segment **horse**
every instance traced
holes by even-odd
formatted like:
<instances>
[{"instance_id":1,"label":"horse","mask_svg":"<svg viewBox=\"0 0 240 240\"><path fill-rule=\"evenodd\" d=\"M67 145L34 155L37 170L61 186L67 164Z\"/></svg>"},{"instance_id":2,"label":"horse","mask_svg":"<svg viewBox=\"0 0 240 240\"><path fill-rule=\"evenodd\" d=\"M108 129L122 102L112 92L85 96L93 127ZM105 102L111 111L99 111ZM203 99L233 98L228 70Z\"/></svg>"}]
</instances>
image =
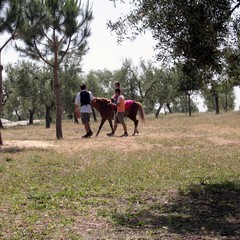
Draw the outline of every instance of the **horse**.
<instances>
[{"instance_id":1,"label":"horse","mask_svg":"<svg viewBox=\"0 0 240 240\"><path fill-rule=\"evenodd\" d=\"M97 137L104 123L108 120L110 126L112 131L113 131L113 127L112 120L114 116L114 110L111 103L111 100L104 98L95 97L91 104L91 106L97 110L99 112L102 119L97 133L96 135ZM127 117L133 121L134 123L134 128L133 137L136 133L138 134L139 132L137 128L139 122L136 118L137 113L139 113L140 118L143 122L145 119L143 108L141 103L136 101L130 100L125 100L125 106L129 105L129 110L128 108L125 112L125 117Z\"/></svg>"}]
</instances>

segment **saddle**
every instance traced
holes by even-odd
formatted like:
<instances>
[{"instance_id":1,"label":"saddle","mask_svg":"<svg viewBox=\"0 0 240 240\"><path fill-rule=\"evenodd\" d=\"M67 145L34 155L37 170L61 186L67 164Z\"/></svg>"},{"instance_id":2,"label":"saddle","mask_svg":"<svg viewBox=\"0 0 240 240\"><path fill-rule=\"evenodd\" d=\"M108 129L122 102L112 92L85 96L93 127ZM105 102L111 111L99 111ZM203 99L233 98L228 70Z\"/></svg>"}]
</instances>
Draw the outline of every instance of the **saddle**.
<instances>
[{"instance_id":1,"label":"saddle","mask_svg":"<svg viewBox=\"0 0 240 240\"><path fill-rule=\"evenodd\" d=\"M134 103L134 100L125 100L125 111L128 111L133 103ZM116 105L111 105L113 110L114 110L118 109L116 107Z\"/></svg>"}]
</instances>

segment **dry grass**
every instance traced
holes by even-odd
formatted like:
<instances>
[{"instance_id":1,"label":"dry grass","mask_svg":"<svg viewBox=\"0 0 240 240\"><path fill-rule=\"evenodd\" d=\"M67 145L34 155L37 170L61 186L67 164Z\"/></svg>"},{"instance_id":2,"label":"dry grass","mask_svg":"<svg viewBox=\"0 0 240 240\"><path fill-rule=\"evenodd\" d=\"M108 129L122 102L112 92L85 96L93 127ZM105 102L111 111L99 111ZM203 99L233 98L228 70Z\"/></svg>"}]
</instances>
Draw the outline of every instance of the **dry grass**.
<instances>
[{"instance_id":1,"label":"dry grass","mask_svg":"<svg viewBox=\"0 0 240 240\"><path fill-rule=\"evenodd\" d=\"M7 239L240 239L240 204L240 165L239 156L240 132L238 128L240 117L240 113L233 112L217 115L209 113L197 114L190 118L180 114L162 116L158 119L148 116L145 124L139 123L140 134L136 136L130 136L126 138L105 136L109 129L106 123L99 136L86 139L80 138L84 134L83 126L68 122L63 123L64 140L55 140L55 126L50 129L45 129L43 125L9 128L2 131L4 145L0 150L0 176L2 180L0 187L0 239ZM128 120L129 133L133 132L133 123ZM92 123L92 127L95 133L99 123ZM122 126L118 127L117 137L122 134Z\"/></svg>"},{"instance_id":2,"label":"dry grass","mask_svg":"<svg viewBox=\"0 0 240 240\"><path fill-rule=\"evenodd\" d=\"M135 136L131 136L127 138L116 137L112 138L107 137L106 134L110 129L106 122L98 137L93 137L90 139L81 139L81 136L85 134L82 124L76 125L69 121L63 123L63 130L64 140L56 140L55 128L54 124L50 129L44 129L44 125L40 125L9 128L2 131L4 142L2 149L17 147L26 149L30 148L37 149L55 149L61 152L75 153L85 149L102 149L111 148L111 149L125 152L143 150L149 151L153 150L157 147L163 150L167 147L166 141L169 140L172 149L183 147L180 145L171 145L175 140L188 139L190 142L202 138L208 143L216 146L221 145L236 145L240 143L237 128L240 117L239 113L230 113L217 116L211 113L197 114L191 118L185 117L185 115L173 115L163 116L158 119L153 118L149 116L145 124L139 123L140 134ZM128 118L127 123L130 136L133 131L133 124ZM122 133L122 127L120 125L116 134L119 137ZM92 127L95 133L99 123L92 123Z\"/></svg>"}]
</instances>

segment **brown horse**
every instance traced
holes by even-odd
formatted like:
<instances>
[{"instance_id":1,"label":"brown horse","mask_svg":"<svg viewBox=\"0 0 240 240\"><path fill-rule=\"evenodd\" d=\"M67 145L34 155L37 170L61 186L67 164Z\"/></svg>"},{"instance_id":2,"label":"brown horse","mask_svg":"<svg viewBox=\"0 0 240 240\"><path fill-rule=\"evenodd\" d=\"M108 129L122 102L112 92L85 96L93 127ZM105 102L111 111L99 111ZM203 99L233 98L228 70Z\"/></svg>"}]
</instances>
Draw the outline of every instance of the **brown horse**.
<instances>
[{"instance_id":1,"label":"brown horse","mask_svg":"<svg viewBox=\"0 0 240 240\"><path fill-rule=\"evenodd\" d=\"M105 98L101 98L95 97L91 104L100 114L102 119L97 133L96 135L97 137L102 127L106 120L108 120L109 123L112 131L113 131L113 127L112 120L114 116L114 109L113 109L111 104L111 100ZM132 101L132 103L130 106L129 110L126 110L125 112L125 116L131 119L134 123L134 131L133 135L136 135L134 134L139 133L137 129L139 121L136 118L137 113L139 112L140 119L144 121L144 113L142 105L140 102Z\"/></svg>"}]
</instances>

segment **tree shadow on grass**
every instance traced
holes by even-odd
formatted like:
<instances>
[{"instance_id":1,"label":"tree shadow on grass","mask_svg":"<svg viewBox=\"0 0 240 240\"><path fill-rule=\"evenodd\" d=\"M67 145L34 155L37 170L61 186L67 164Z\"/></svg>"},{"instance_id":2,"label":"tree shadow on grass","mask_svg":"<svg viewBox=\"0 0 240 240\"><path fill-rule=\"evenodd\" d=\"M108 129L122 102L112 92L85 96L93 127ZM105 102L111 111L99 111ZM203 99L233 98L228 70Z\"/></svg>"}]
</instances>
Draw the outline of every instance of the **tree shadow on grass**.
<instances>
[{"instance_id":1,"label":"tree shadow on grass","mask_svg":"<svg viewBox=\"0 0 240 240\"><path fill-rule=\"evenodd\" d=\"M0 146L0 152L5 153L16 153L24 150L22 149L24 148L16 147L6 147Z\"/></svg>"},{"instance_id":2,"label":"tree shadow on grass","mask_svg":"<svg viewBox=\"0 0 240 240\"><path fill-rule=\"evenodd\" d=\"M122 214L116 213L113 217L116 222L121 225L132 228L140 228L145 231L149 230L159 232L160 229L164 229L169 234L177 234L192 239L192 237L211 237L218 236L219 238L230 239L240 239L240 183L225 182L218 184L201 184L189 186L187 190L183 192L180 192L169 202L162 203L159 197L157 201L149 203L144 202L143 210L138 210L139 208Z\"/></svg>"}]
</instances>

